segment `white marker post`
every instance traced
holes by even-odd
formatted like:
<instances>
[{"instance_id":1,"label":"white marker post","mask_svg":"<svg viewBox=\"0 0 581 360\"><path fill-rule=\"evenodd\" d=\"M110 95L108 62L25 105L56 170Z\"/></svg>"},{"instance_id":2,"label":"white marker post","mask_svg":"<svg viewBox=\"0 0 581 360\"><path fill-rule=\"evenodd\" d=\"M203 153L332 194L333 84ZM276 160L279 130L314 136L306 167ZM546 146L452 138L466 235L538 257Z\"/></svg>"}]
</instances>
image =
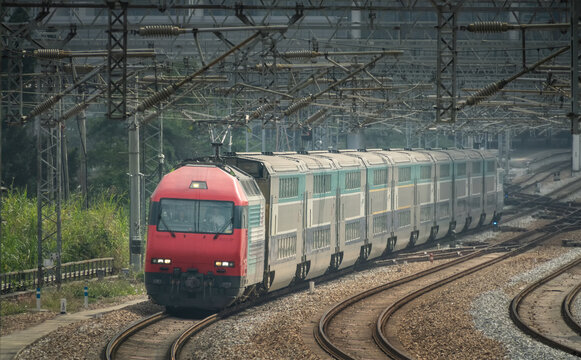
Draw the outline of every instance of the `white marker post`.
<instances>
[{"instance_id":1,"label":"white marker post","mask_svg":"<svg viewBox=\"0 0 581 360\"><path fill-rule=\"evenodd\" d=\"M61 298L60 301L60 313L62 314L66 314L66 309L67 303L66 298Z\"/></svg>"},{"instance_id":2,"label":"white marker post","mask_svg":"<svg viewBox=\"0 0 581 360\"><path fill-rule=\"evenodd\" d=\"M41 289L38 287L36 290L36 305L37 311L40 311L41 307Z\"/></svg>"}]
</instances>

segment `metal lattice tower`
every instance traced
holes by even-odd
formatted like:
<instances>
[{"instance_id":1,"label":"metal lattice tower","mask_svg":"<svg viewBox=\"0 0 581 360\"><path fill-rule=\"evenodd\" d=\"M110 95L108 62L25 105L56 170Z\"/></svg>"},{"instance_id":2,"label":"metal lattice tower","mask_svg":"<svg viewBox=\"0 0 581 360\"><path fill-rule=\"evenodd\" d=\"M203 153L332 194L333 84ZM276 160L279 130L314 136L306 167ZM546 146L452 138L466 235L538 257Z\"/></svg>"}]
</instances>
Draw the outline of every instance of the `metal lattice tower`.
<instances>
[{"instance_id":1,"label":"metal lattice tower","mask_svg":"<svg viewBox=\"0 0 581 360\"><path fill-rule=\"evenodd\" d=\"M110 119L125 120L127 113L127 45L128 26L127 11L128 1L115 1L107 0L108 10L108 103L107 114Z\"/></svg>"},{"instance_id":2,"label":"metal lattice tower","mask_svg":"<svg viewBox=\"0 0 581 360\"><path fill-rule=\"evenodd\" d=\"M61 205L63 188L62 173L62 133L63 129L60 123L55 120L54 110L37 117L37 203L38 241L38 287L42 287L44 276L44 260L49 254L56 263L55 272L56 282L60 287L61 279L61 245L62 241L61 226ZM39 85L40 93L51 94L59 91L60 78L59 69L53 63L43 64L43 73L46 75L39 78ZM48 253L47 249L54 249L55 253Z\"/></svg>"},{"instance_id":3,"label":"metal lattice tower","mask_svg":"<svg viewBox=\"0 0 581 360\"><path fill-rule=\"evenodd\" d=\"M448 2L436 1L435 3L437 10L438 19L437 32L437 51L436 74L436 122L454 123L456 120L456 110L457 82L456 78L457 70L457 23L457 14L458 10L457 6L448 4Z\"/></svg>"},{"instance_id":4,"label":"metal lattice tower","mask_svg":"<svg viewBox=\"0 0 581 360\"><path fill-rule=\"evenodd\" d=\"M4 121L10 124L18 124L23 114L23 75L22 77L23 65L22 49L23 41L22 36L24 36L27 28L25 25L20 25L17 31L12 31L4 27L0 27L0 37L2 41L1 47L3 52L7 54L6 59L6 67L2 69L2 73L5 77L5 84L2 94L2 105L4 106L3 117Z\"/></svg>"}]
</instances>

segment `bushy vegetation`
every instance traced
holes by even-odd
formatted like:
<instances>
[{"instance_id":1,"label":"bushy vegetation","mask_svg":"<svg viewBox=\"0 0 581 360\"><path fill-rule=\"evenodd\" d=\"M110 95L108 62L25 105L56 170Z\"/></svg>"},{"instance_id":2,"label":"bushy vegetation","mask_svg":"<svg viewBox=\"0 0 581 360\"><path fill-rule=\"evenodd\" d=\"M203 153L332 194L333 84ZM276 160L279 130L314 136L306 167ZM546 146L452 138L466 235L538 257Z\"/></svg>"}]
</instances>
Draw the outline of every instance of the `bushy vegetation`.
<instances>
[{"instance_id":1,"label":"bushy vegetation","mask_svg":"<svg viewBox=\"0 0 581 360\"><path fill-rule=\"evenodd\" d=\"M67 312L75 312L83 309L84 303L84 286L88 286L88 296L89 304L99 302L106 303L114 301L114 297L119 296L136 295L145 293L143 282L136 281L133 279L114 279L114 280L79 282L67 283L62 285L60 290L55 287L46 287L42 289L41 298L41 308L56 312L60 311L60 299L67 298ZM1 301L0 311L0 315L3 316L25 312L36 308L36 299L34 295L18 301L7 300Z\"/></svg>"},{"instance_id":2,"label":"bushy vegetation","mask_svg":"<svg viewBox=\"0 0 581 360\"><path fill-rule=\"evenodd\" d=\"M83 209L83 199L79 194L75 194L61 204L62 263L102 257L115 257L115 268L126 267L129 261L128 238L129 225L128 220L128 215L118 200L112 195L102 195L92 201L88 209ZM33 268L37 266L38 253L37 248L38 241L37 234L37 203L36 198L30 198L25 190L12 189L2 196L2 247L0 267L1 273ZM56 245L55 240L43 243L43 258L48 258L50 254L56 252ZM43 232L48 233L54 231L54 224L45 221L45 228Z\"/></svg>"}]
</instances>

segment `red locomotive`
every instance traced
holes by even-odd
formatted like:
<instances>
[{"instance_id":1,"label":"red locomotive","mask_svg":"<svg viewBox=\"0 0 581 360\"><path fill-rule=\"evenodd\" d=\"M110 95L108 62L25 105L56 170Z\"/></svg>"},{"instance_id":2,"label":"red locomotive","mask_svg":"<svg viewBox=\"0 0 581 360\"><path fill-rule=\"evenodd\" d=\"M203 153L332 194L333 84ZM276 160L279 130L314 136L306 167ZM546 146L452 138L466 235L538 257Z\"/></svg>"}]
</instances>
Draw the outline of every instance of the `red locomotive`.
<instances>
[{"instance_id":1,"label":"red locomotive","mask_svg":"<svg viewBox=\"0 0 581 360\"><path fill-rule=\"evenodd\" d=\"M243 294L247 272L247 234L246 217L248 200L237 178L233 175L236 170L212 165L192 164L181 167L165 176L152 195L145 270L146 284L148 293L154 302L171 307L192 307L206 309L218 309L226 307Z\"/></svg>"}]
</instances>

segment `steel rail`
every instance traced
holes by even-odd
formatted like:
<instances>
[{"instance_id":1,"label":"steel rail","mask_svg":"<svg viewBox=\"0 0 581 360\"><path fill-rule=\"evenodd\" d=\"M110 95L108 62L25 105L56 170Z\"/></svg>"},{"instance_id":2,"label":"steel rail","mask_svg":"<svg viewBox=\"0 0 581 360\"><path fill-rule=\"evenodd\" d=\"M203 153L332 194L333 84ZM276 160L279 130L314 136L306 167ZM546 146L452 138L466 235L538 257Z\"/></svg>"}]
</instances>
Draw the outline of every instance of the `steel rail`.
<instances>
[{"instance_id":1,"label":"steel rail","mask_svg":"<svg viewBox=\"0 0 581 360\"><path fill-rule=\"evenodd\" d=\"M511 318L517 327L527 334L536 339L549 346L577 356L581 356L581 351L558 342L544 335L535 329L526 324L519 313L520 305L521 307L523 301L528 295L541 286L560 275L577 266L581 265L581 257L563 266L547 276L531 284L523 290L511 301L509 309L510 315Z\"/></svg>"},{"instance_id":2,"label":"steel rail","mask_svg":"<svg viewBox=\"0 0 581 360\"><path fill-rule=\"evenodd\" d=\"M163 312L159 312L152 315L138 320L134 322L115 335L108 343L104 353L104 360L111 360L115 359L115 355L120 345L128 339L132 335L138 331L169 316Z\"/></svg>"},{"instance_id":3,"label":"steel rail","mask_svg":"<svg viewBox=\"0 0 581 360\"><path fill-rule=\"evenodd\" d=\"M361 300L386 290L412 281L472 259L480 256L488 251L481 250L457 259L400 279L376 287L365 291L344 300L331 308L325 312L314 329L314 336L317 342L324 350L337 359L354 359L353 357L333 343L327 335L327 330L332 319L344 309Z\"/></svg>"},{"instance_id":4,"label":"steel rail","mask_svg":"<svg viewBox=\"0 0 581 360\"><path fill-rule=\"evenodd\" d=\"M536 246L541 242L556 236L560 232L550 232L542 235L529 243L518 248L510 252L461 272L427 286L404 297L382 312L377 321L373 331L373 338L380 349L389 356L395 359L411 359L411 357L402 350L397 348L385 335L383 329L393 314L398 310L415 299L433 290L490 266L509 258L527 251ZM533 231L527 232L527 234L532 235Z\"/></svg>"},{"instance_id":5,"label":"steel rail","mask_svg":"<svg viewBox=\"0 0 581 360\"><path fill-rule=\"evenodd\" d=\"M561 309L561 313L565 321L570 328L578 334L581 335L581 324L575 320L572 309L574 304L574 299L578 296L581 291L581 283L580 283L570 291L565 298L562 303Z\"/></svg>"},{"instance_id":6,"label":"steel rail","mask_svg":"<svg viewBox=\"0 0 581 360\"><path fill-rule=\"evenodd\" d=\"M177 359L181 350L185 344L186 341L194 335L198 333L202 330L221 319L218 314L213 314L198 322L184 331L172 344L170 350L169 359L173 360Z\"/></svg>"}]
</instances>

